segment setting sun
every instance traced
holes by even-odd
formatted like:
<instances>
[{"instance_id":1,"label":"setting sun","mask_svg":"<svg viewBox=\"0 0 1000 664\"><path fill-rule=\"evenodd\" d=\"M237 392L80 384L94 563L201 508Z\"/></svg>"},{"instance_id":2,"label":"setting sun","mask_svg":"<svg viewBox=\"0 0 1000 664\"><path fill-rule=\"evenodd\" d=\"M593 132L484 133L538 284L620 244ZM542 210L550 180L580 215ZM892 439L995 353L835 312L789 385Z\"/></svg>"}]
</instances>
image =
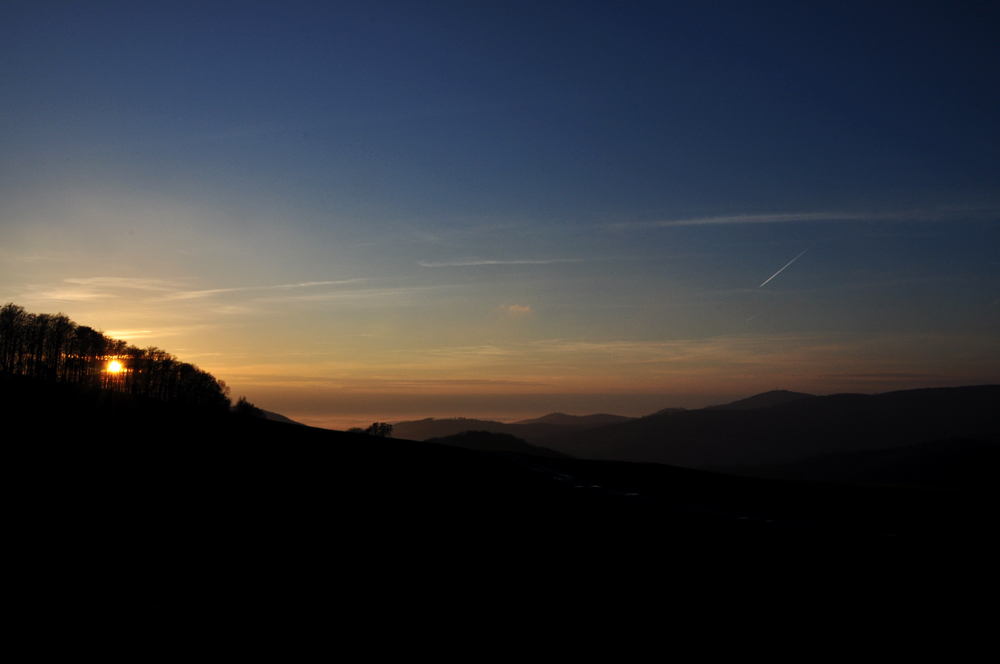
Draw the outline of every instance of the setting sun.
<instances>
[{"instance_id":1,"label":"setting sun","mask_svg":"<svg viewBox=\"0 0 1000 664\"><path fill-rule=\"evenodd\" d=\"M108 366L108 372L114 373L118 373L122 371L122 365L116 361L111 361Z\"/></svg>"}]
</instances>

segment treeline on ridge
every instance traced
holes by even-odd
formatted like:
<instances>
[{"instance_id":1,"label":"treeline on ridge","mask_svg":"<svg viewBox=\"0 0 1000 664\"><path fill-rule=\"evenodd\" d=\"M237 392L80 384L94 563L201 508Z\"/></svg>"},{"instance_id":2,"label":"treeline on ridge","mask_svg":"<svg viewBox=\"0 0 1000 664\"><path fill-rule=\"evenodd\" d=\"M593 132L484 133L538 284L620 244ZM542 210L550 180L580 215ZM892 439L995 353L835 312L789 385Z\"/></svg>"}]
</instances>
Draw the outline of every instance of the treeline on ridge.
<instances>
[{"instance_id":1,"label":"treeline on ridge","mask_svg":"<svg viewBox=\"0 0 1000 664\"><path fill-rule=\"evenodd\" d=\"M189 363L180 362L175 356L157 347L139 348L121 340L110 338L90 327L78 325L63 314L33 314L12 303L0 307L0 372L53 382L68 383L100 388L174 403L224 410L230 409L229 389L223 381Z\"/></svg>"}]
</instances>

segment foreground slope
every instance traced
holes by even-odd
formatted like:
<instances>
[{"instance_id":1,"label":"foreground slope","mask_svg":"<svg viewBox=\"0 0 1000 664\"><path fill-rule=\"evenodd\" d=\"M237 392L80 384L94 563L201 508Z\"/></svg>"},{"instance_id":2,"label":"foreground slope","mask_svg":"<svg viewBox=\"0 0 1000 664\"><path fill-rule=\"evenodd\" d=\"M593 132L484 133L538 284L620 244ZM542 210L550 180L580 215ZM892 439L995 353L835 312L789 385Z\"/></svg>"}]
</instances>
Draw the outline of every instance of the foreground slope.
<instances>
[{"instance_id":1,"label":"foreground slope","mask_svg":"<svg viewBox=\"0 0 1000 664\"><path fill-rule=\"evenodd\" d=\"M1000 437L989 440L956 439L896 447L819 455L781 464L718 468L724 472L750 476L800 480L867 484L900 485L949 488L996 496L1000 493L1000 483L997 478L1000 471Z\"/></svg>"},{"instance_id":2,"label":"foreground slope","mask_svg":"<svg viewBox=\"0 0 1000 664\"><path fill-rule=\"evenodd\" d=\"M646 464L623 464L484 453L452 447L335 432L233 415L180 409L113 394L0 378L0 400L5 420L31 423L30 432L5 442L17 520L15 569L27 570L26 621L79 646L80 635L108 644L137 643L189 652L194 643L209 640L230 653L274 647L282 653L305 643L338 649L392 641L412 651L472 644L487 649L547 638L565 647L597 641L621 644L745 625L750 607L762 593L786 595L790 605L826 611L843 594L874 597L880 611L898 595L885 593L887 560L899 574L900 602L909 601L905 559L886 545L889 533L965 549L973 547L986 515L979 499L960 494L848 488L754 480ZM865 552L863 566L833 559L838 545ZM937 586L925 573L921 597ZM649 596L671 598L647 609Z\"/></svg>"}]
</instances>

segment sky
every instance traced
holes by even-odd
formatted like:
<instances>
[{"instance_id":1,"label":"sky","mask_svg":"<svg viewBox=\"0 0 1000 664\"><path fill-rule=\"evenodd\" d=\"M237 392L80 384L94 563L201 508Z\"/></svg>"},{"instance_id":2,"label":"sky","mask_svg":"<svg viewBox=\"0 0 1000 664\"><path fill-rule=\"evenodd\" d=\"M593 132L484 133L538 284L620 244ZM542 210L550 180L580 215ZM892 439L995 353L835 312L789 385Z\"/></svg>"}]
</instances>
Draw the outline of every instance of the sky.
<instances>
[{"instance_id":1,"label":"sky","mask_svg":"<svg viewBox=\"0 0 1000 664\"><path fill-rule=\"evenodd\" d=\"M644 415L666 407L700 407L779 388L822 394L1000 382L1000 12L995 3L595 3L21 2L0 3L0 301L70 318L142 347L158 346L214 374L255 404L312 425L340 428L380 421L457 416L515 420L552 412Z\"/></svg>"}]
</instances>

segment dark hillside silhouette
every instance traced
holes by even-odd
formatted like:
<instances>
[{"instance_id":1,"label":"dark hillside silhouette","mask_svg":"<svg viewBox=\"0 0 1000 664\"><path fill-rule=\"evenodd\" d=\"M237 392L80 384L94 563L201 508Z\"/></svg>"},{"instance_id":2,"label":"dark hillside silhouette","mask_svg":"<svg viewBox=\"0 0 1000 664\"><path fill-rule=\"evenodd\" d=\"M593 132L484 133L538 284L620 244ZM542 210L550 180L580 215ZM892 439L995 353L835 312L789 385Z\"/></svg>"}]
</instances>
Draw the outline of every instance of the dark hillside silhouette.
<instances>
[{"instance_id":1,"label":"dark hillside silhouette","mask_svg":"<svg viewBox=\"0 0 1000 664\"><path fill-rule=\"evenodd\" d=\"M749 476L782 479L849 483L938 487L989 494L1000 494L1000 484L997 479L1000 468L1000 436L991 440L983 439L978 440L962 439L916 444L892 448L826 454L780 464L759 466L719 467L719 471Z\"/></svg>"},{"instance_id":2,"label":"dark hillside silhouette","mask_svg":"<svg viewBox=\"0 0 1000 664\"><path fill-rule=\"evenodd\" d=\"M122 392L0 374L0 411L7 420L44 424L44 439L4 439L14 525L8 528L15 590L7 596L23 622L15 625L43 649L92 643L128 652L187 655L209 642L221 652L297 653L319 647L339 653L387 648L450 653L525 649L541 640L564 651L662 645L664 636L703 644L712 638L773 638L775 624L799 636L844 614L887 630L883 617L920 621L937 606L962 606L949 590L982 581L995 558L992 505L966 494L890 488L847 487L743 478L663 466L485 453L448 446L324 430L186 406Z\"/></svg>"},{"instance_id":3,"label":"dark hillside silhouette","mask_svg":"<svg viewBox=\"0 0 1000 664\"><path fill-rule=\"evenodd\" d=\"M11 302L0 308L0 374L14 375L54 382L104 388L113 391L170 402L224 410L230 407L229 390L224 382L156 347L141 349L123 341L109 338L89 327L79 326L61 314L31 314Z\"/></svg>"}]
</instances>

